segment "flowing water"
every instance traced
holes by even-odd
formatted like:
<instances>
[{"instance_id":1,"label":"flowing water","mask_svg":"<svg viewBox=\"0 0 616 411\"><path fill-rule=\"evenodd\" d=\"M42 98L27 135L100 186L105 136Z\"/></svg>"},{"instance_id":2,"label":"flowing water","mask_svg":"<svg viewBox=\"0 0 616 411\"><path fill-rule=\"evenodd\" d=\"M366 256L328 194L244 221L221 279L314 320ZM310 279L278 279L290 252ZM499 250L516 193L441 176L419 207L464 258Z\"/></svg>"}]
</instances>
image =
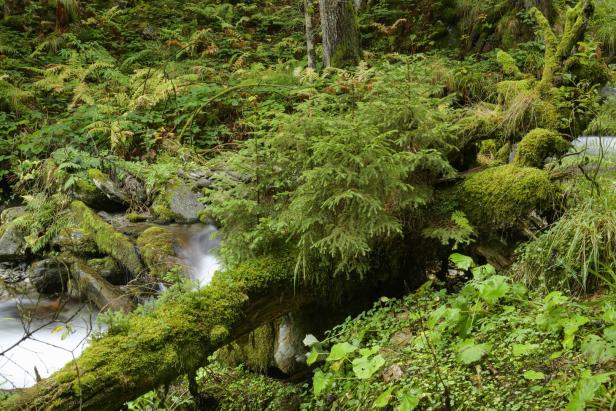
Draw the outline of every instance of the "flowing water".
<instances>
[{"instance_id":1,"label":"flowing water","mask_svg":"<svg viewBox=\"0 0 616 411\"><path fill-rule=\"evenodd\" d=\"M191 268L193 278L198 282L200 288L210 283L215 272L221 268L217 255L217 250L219 246L220 242L216 237L217 229L212 225L208 225L197 233L192 235L189 240L187 245L180 255L187 263Z\"/></svg>"},{"instance_id":2,"label":"flowing water","mask_svg":"<svg viewBox=\"0 0 616 411\"><path fill-rule=\"evenodd\" d=\"M574 147L578 150L584 150L588 155L595 156L599 155L602 152L613 158L616 154L616 137L612 136L604 136L600 137L596 136L582 136L573 141Z\"/></svg>"},{"instance_id":3,"label":"flowing water","mask_svg":"<svg viewBox=\"0 0 616 411\"><path fill-rule=\"evenodd\" d=\"M87 344L87 339L95 327L96 313L86 304L75 302L60 303L56 300L27 298L0 301L0 353L9 350L0 357L0 389L8 389L28 387L36 383L36 372L43 379L80 354ZM28 332L33 334L28 338L24 339ZM70 328L66 328L67 323Z\"/></svg>"},{"instance_id":4,"label":"flowing water","mask_svg":"<svg viewBox=\"0 0 616 411\"><path fill-rule=\"evenodd\" d=\"M88 305L76 302L61 303L57 300L34 297L24 297L20 299L0 300L0 354L10 348L4 355L0 355L0 390L28 387L36 383L36 372L42 379L56 371L82 352L87 345L92 331L100 331L95 322L97 312L92 310ZM221 268L215 253L220 243L215 237L217 230L214 226L194 226L176 227L177 232L186 238L183 249L178 251L179 256L190 269L191 277L202 287L210 283L214 273ZM27 333L35 331L29 338L23 338Z\"/></svg>"}]
</instances>

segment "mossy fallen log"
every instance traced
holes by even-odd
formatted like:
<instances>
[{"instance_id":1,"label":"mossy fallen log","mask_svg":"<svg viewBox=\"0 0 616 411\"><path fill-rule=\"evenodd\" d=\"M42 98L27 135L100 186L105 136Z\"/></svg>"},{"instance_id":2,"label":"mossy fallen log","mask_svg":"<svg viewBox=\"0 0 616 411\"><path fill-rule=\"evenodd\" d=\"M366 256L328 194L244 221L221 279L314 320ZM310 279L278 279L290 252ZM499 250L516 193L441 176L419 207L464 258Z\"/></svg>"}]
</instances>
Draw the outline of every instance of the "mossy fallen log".
<instances>
[{"instance_id":1,"label":"mossy fallen log","mask_svg":"<svg viewBox=\"0 0 616 411\"><path fill-rule=\"evenodd\" d=\"M81 201L75 201L70 205L74 218L81 229L92 238L101 252L110 255L132 274L136 275L146 270L134 244L123 234L117 231Z\"/></svg>"},{"instance_id":2,"label":"mossy fallen log","mask_svg":"<svg viewBox=\"0 0 616 411\"><path fill-rule=\"evenodd\" d=\"M36 385L0 403L0 409L8 411L30 409L67 410L117 410L125 403L160 385L172 382L180 375L193 373L206 362L208 356L216 350L259 326L303 305L311 300L311 294L294 286L294 258L270 256L252 260L232 270L217 273L210 285L200 290L162 299L156 308L146 315L129 315L125 324L117 329L112 327L106 336L93 342L78 359Z\"/></svg>"}]
</instances>

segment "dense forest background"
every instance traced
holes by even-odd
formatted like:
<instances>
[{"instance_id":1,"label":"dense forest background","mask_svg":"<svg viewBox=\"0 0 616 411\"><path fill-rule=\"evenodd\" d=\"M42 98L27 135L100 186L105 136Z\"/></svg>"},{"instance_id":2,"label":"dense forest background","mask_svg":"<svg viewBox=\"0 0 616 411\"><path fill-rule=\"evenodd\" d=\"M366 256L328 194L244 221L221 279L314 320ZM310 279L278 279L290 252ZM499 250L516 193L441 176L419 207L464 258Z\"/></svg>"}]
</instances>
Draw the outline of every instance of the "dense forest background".
<instances>
[{"instance_id":1,"label":"dense forest background","mask_svg":"<svg viewBox=\"0 0 616 411\"><path fill-rule=\"evenodd\" d=\"M0 340L0 358L9 358L15 347L36 336L36 312L44 299L58 304L44 323L69 336L76 331L62 309L76 300L95 309L100 330L89 334L87 349L55 374L36 376L33 387L0 389L0 408L9 410L308 409L512 409L613 409L616 405L615 369L616 359L616 197L612 137L616 135L616 2L612 0L412 0L152 1L0 0L0 303L34 295L37 307L19 305L24 337L8 347ZM195 232L212 231L216 225L217 260L223 269L195 284L194 265L184 257Z\"/></svg>"}]
</instances>

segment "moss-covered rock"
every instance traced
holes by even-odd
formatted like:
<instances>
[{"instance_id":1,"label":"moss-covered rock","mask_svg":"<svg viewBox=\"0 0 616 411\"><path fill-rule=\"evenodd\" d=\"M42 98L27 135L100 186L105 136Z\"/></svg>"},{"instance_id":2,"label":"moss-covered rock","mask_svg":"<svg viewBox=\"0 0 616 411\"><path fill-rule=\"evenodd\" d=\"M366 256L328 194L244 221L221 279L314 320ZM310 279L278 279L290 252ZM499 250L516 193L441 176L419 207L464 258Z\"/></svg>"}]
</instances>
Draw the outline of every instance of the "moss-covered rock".
<instances>
[{"instance_id":1,"label":"moss-covered rock","mask_svg":"<svg viewBox=\"0 0 616 411\"><path fill-rule=\"evenodd\" d=\"M25 238L25 233L20 228L15 225L10 224L0 229L0 261L17 261L26 259L27 255L27 244Z\"/></svg>"},{"instance_id":2,"label":"moss-covered rock","mask_svg":"<svg viewBox=\"0 0 616 411\"><path fill-rule=\"evenodd\" d=\"M151 227L144 231L137 239L137 245L145 263L149 269L151 274L161 279L167 272L173 269L177 269L184 270L181 260L177 256L176 251L178 247L178 237L176 233L169 229L162 227Z\"/></svg>"},{"instance_id":3,"label":"moss-covered rock","mask_svg":"<svg viewBox=\"0 0 616 411\"><path fill-rule=\"evenodd\" d=\"M153 216L159 220L165 222L175 221L181 223L190 223L197 222L199 218L199 213L204 209L204 205L199 201L199 195L192 191L192 188L178 180L172 180L166 186L158 195L155 199L150 210Z\"/></svg>"},{"instance_id":4,"label":"moss-covered rock","mask_svg":"<svg viewBox=\"0 0 616 411\"><path fill-rule=\"evenodd\" d=\"M62 228L51 241L50 244L53 248L59 249L61 251L69 251L78 255L87 255L96 254L99 252L96 243L82 230L78 227L72 226L68 226Z\"/></svg>"},{"instance_id":5,"label":"moss-covered rock","mask_svg":"<svg viewBox=\"0 0 616 411\"><path fill-rule=\"evenodd\" d=\"M567 152L571 146L569 142L562 138L558 132L551 130L538 128L529 132L518 145L516 155L514 159L514 163L521 166L535 167L539 168L543 166L544 161L551 156L559 156Z\"/></svg>"},{"instance_id":6,"label":"moss-covered rock","mask_svg":"<svg viewBox=\"0 0 616 411\"><path fill-rule=\"evenodd\" d=\"M551 181L547 172L535 168L525 167L510 164L486 169L472 175L463 182L458 192L459 203L473 225L486 229L507 230L516 227L533 211L541 212L552 208L559 192L559 187Z\"/></svg>"},{"instance_id":7,"label":"moss-covered rock","mask_svg":"<svg viewBox=\"0 0 616 411\"><path fill-rule=\"evenodd\" d=\"M135 246L126 236L118 232L81 201L74 201L71 205L71 209L74 220L79 226L95 243L101 252L111 256L133 275L136 275L146 270L142 262Z\"/></svg>"}]
</instances>

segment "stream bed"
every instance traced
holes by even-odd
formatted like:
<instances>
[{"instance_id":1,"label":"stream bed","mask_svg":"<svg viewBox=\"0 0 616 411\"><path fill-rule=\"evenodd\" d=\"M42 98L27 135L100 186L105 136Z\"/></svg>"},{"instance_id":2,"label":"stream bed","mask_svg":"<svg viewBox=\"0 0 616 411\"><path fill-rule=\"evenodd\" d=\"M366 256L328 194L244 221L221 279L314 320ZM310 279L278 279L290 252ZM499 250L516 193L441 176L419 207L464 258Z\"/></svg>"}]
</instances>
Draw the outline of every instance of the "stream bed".
<instances>
[{"instance_id":1,"label":"stream bed","mask_svg":"<svg viewBox=\"0 0 616 411\"><path fill-rule=\"evenodd\" d=\"M57 299L34 296L22 296L18 299L0 299L0 354L8 350L4 355L0 355L0 390L8 390L32 386L36 382L37 374L42 378L49 376L81 353L87 345L93 331L98 332L102 330L96 325L97 310L84 303L72 301L62 303ZM220 267L216 252L220 241L214 238L217 230L215 226L213 225L186 227L183 233L187 240L177 254L187 267L187 271L198 287L206 286ZM31 332L30 338L23 338Z\"/></svg>"}]
</instances>

